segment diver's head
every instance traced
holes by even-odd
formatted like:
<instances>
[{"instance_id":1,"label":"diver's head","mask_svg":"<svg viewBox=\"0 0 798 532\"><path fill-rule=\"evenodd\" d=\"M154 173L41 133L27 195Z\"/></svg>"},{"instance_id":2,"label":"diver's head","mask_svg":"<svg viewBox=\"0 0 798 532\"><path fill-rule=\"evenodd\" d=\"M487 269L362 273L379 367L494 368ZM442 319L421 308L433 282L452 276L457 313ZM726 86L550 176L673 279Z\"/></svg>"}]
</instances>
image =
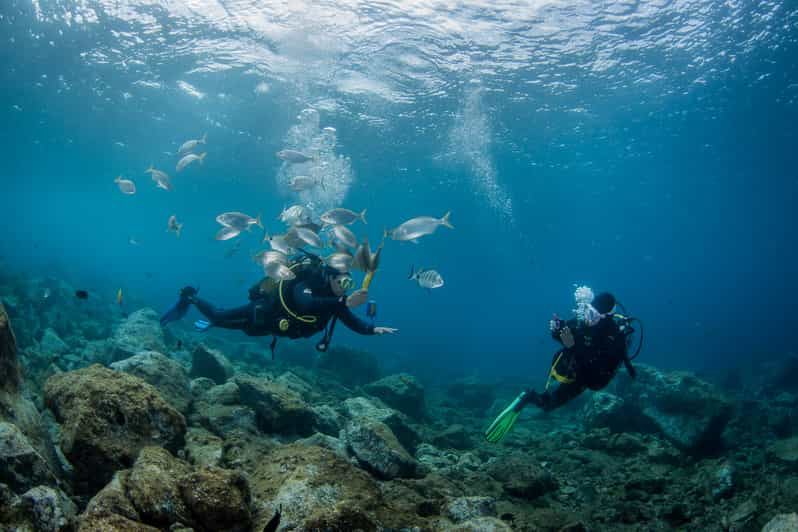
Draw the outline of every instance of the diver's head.
<instances>
[{"instance_id":1,"label":"diver's head","mask_svg":"<svg viewBox=\"0 0 798 532\"><path fill-rule=\"evenodd\" d=\"M336 274L329 276L329 281L332 292L339 297L345 295L349 289L354 288L354 281L349 273L336 273Z\"/></svg>"},{"instance_id":2,"label":"diver's head","mask_svg":"<svg viewBox=\"0 0 798 532\"><path fill-rule=\"evenodd\" d=\"M591 304L600 314L605 315L611 313L615 307L616 303L616 300L614 296L608 292L601 292L595 296Z\"/></svg>"}]
</instances>

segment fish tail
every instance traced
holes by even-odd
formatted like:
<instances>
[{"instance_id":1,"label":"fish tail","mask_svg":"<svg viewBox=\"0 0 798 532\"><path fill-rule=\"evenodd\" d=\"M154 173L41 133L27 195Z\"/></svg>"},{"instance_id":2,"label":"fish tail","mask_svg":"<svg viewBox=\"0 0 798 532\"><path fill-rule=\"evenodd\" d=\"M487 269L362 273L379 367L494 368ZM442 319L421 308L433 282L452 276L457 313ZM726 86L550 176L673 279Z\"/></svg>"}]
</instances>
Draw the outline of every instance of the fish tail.
<instances>
[{"instance_id":1,"label":"fish tail","mask_svg":"<svg viewBox=\"0 0 798 532\"><path fill-rule=\"evenodd\" d=\"M453 229L454 229L453 225L450 223L449 218L451 211L448 211L442 218L440 221L442 225L448 228Z\"/></svg>"},{"instance_id":2,"label":"fish tail","mask_svg":"<svg viewBox=\"0 0 798 532\"><path fill-rule=\"evenodd\" d=\"M269 234L268 231L264 230L264 234L261 243L264 243L271 239Z\"/></svg>"},{"instance_id":3,"label":"fish tail","mask_svg":"<svg viewBox=\"0 0 798 532\"><path fill-rule=\"evenodd\" d=\"M367 209L362 209L364 210L360 213L359 217L364 224L368 224L367 223L365 216Z\"/></svg>"},{"instance_id":4,"label":"fish tail","mask_svg":"<svg viewBox=\"0 0 798 532\"><path fill-rule=\"evenodd\" d=\"M413 279L414 275L414 265L411 265L411 268L410 273L408 276L408 280Z\"/></svg>"},{"instance_id":5,"label":"fish tail","mask_svg":"<svg viewBox=\"0 0 798 532\"><path fill-rule=\"evenodd\" d=\"M118 176L114 179L114 183L119 183L121 180L121 176L122 175Z\"/></svg>"},{"instance_id":6,"label":"fish tail","mask_svg":"<svg viewBox=\"0 0 798 532\"><path fill-rule=\"evenodd\" d=\"M207 133L204 133L202 137L198 142L204 144L206 144L207 137Z\"/></svg>"},{"instance_id":7,"label":"fish tail","mask_svg":"<svg viewBox=\"0 0 798 532\"><path fill-rule=\"evenodd\" d=\"M255 224L259 226L260 228L264 228L261 217L261 213L258 213L258 214L256 218Z\"/></svg>"},{"instance_id":8,"label":"fish tail","mask_svg":"<svg viewBox=\"0 0 798 532\"><path fill-rule=\"evenodd\" d=\"M154 169L154 165L152 162L149 166L149 167L146 171L145 169L145 173L152 173Z\"/></svg>"},{"instance_id":9,"label":"fish tail","mask_svg":"<svg viewBox=\"0 0 798 532\"><path fill-rule=\"evenodd\" d=\"M182 223L178 223L177 226L176 231L176 235L179 239L180 237L181 231L184 224Z\"/></svg>"},{"instance_id":10,"label":"fish tail","mask_svg":"<svg viewBox=\"0 0 798 532\"><path fill-rule=\"evenodd\" d=\"M204 158L206 157L207 153L207 152L203 153L198 156L199 163L202 164L204 163Z\"/></svg>"}]
</instances>

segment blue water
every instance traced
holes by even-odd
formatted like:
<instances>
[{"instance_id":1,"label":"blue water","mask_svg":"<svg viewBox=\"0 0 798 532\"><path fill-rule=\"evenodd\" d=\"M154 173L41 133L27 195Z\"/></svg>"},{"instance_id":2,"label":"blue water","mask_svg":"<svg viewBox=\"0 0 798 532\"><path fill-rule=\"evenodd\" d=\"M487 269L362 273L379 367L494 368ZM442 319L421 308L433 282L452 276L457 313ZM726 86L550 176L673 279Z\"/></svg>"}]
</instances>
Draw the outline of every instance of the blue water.
<instances>
[{"instance_id":1,"label":"blue water","mask_svg":"<svg viewBox=\"0 0 798 532\"><path fill-rule=\"evenodd\" d=\"M270 232L280 232L279 211L300 199L284 186L286 168L274 152L321 136L323 127L335 127L335 144L325 155L331 175L327 188L312 198L320 205L338 203L358 211L367 207L368 224L352 228L377 243L383 230L414 216L451 214L454 231L443 228L416 244L388 241L371 294L379 303L379 323L400 328L398 337L361 338L340 326L334 341L359 346L421 370L523 376L540 383L553 348L546 326L551 313L569 314L575 283L611 291L646 325L646 343L640 360L668 368L709 369L794 352L796 272L796 127L798 116L798 8L792 2L645 1L631 2L471 2L452 8L445 2L318 2L264 3L248 0L155 2L7 0L0 7L0 210L0 251L5 269L61 277L111 300L122 286L129 304L168 308L183 284L200 284L203 296L226 307L241 304L261 271L248 257L261 249L259 229L244 235L239 253L224 257L233 242L214 242L217 213L234 210L263 215ZM206 163L175 173L178 146L208 134ZM445 287L428 293L406 279L411 265L436 268L445 278ZM158 190L144 171L151 163L172 175L174 191ZM112 180L119 174L137 183L136 195L123 196ZM315 109L319 123L296 133L304 109ZM164 229L171 213L185 224L180 240Z\"/></svg>"}]
</instances>

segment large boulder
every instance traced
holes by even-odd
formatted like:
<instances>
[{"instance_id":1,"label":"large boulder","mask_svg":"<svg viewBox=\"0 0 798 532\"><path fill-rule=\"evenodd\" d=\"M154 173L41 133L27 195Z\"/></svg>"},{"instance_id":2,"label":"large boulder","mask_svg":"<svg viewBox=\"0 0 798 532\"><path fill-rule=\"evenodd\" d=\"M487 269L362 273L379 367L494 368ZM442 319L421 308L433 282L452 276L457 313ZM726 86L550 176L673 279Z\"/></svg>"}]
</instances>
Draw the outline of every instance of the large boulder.
<instances>
[{"instance_id":1,"label":"large boulder","mask_svg":"<svg viewBox=\"0 0 798 532\"><path fill-rule=\"evenodd\" d=\"M270 454L260 459L251 475L253 499L260 501L261 507L258 513L256 530L261 530L278 508L282 508L281 530L377 530L379 523L373 509L383 503L378 485L371 476L328 449L295 443L278 447Z\"/></svg>"},{"instance_id":2,"label":"large boulder","mask_svg":"<svg viewBox=\"0 0 798 532\"><path fill-rule=\"evenodd\" d=\"M790 513L788 514L779 514L774 517L763 527L761 532L795 532L798 528L798 514L794 513Z\"/></svg>"},{"instance_id":3,"label":"large boulder","mask_svg":"<svg viewBox=\"0 0 798 532\"><path fill-rule=\"evenodd\" d=\"M163 330L159 322L159 315L154 309L144 308L132 313L117 326L112 335L109 345L109 356L110 362L127 359L142 351L149 351L166 352Z\"/></svg>"},{"instance_id":4,"label":"large boulder","mask_svg":"<svg viewBox=\"0 0 798 532\"><path fill-rule=\"evenodd\" d=\"M716 387L685 371L664 373L652 367L641 364L637 365L637 379L619 375L616 386L617 394L638 415L629 414L629 425L640 431L658 431L679 448L692 454L700 454L711 452L719 446L722 433L732 414L732 404Z\"/></svg>"},{"instance_id":5,"label":"large boulder","mask_svg":"<svg viewBox=\"0 0 798 532\"><path fill-rule=\"evenodd\" d=\"M258 432L255 410L241 404L240 390L235 382L229 381L221 385L215 385L205 388L203 381L213 382L208 379L195 379L194 383L198 383L194 388L195 403L189 418L189 424L193 426L201 426L221 437L225 437L233 431L240 431L254 434Z\"/></svg>"},{"instance_id":6,"label":"large boulder","mask_svg":"<svg viewBox=\"0 0 798 532\"><path fill-rule=\"evenodd\" d=\"M192 353L192 361L190 375L193 379L203 377L213 380L216 384L222 384L234 375L234 368L230 361L219 351L209 348L202 344L197 345Z\"/></svg>"},{"instance_id":7,"label":"large boulder","mask_svg":"<svg viewBox=\"0 0 798 532\"><path fill-rule=\"evenodd\" d=\"M184 367L177 362L155 351L143 351L134 356L111 364L111 369L125 372L140 378L157 388L164 399L181 413L187 413L191 400L188 375Z\"/></svg>"},{"instance_id":8,"label":"large boulder","mask_svg":"<svg viewBox=\"0 0 798 532\"><path fill-rule=\"evenodd\" d=\"M6 310L2 303L0 303L0 393L7 394L13 394L17 392L21 381L21 377L17 355L17 345L13 330Z\"/></svg>"},{"instance_id":9,"label":"large boulder","mask_svg":"<svg viewBox=\"0 0 798 532\"><path fill-rule=\"evenodd\" d=\"M616 395L606 392L596 392L591 394L582 410L583 422L587 429L606 427L613 431L623 431L628 425L628 417L624 400Z\"/></svg>"},{"instance_id":10,"label":"large boulder","mask_svg":"<svg viewBox=\"0 0 798 532\"><path fill-rule=\"evenodd\" d=\"M504 490L509 494L523 499L532 500L554 491L558 488L558 483L553 476L534 461L534 457L521 453L514 453L499 457L490 463L487 469L488 473L501 483Z\"/></svg>"},{"instance_id":11,"label":"large boulder","mask_svg":"<svg viewBox=\"0 0 798 532\"><path fill-rule=\"evenodd\" d=\"M20 498L20 503L23 515L27 516L35 530L46 532L54 532L71 529L77 513L77 507L71 499L60 489L47 486L37 486L24 493Z\"/></svg>"},{"instance_id":12,"label":"large boulder","mask_svg":"<svg viewBox=\"0 0 798 532\"><path fill-rule=\"evenodd\" d=\"M405 373L401 373L385 377L364 387L365 391L369 394L379 398L386 404L415 418L420 419L425 417L424 389L420 382L413 376Z\"/></svg>"},{"instance_id":13,"label":"large boulder","mask_svg":"<svg viewBox=\"0 0 798 532\"><path fill-rule=\"evenodd\" d=\"M164 449L156 447L145 447L131 469L118 472L110 483L92 499L81 517L81 529L101 529L106 522L129 523L132 530L139 530L141 526L163 529L189 527L199 530L245 531L251 529L250 490L245 477L238 472L214 467L195 468L173 456Z\"/></svg>"},{"instance_id":14,"label":"large boulder","mask_svg":"<svg viewBox=\"0 0 798 532\"><path fill-rule=\"evenodd\" d=\"M55 483L55 476L47 461L30 443L27 438L16 425L0 421L0 482L9 485L14 492L21 493L39 484Z\"/></svg>"},{"instance_id":15,"label":"large boulder","mask_svg":"<svg viewBox=\"0 0 798 532\"><path fill-rule=\"evenodd\" d=\"M364 418L359 418L352 421L343 433L343 440L359 464L378 478L388 480L399 477L409 478L418 476L419 468L417 462L400 443L389 427L384 423Z\"/></svg>"},{"instance_id":16,"label":"large boulder","mask_svg":"<svg viewBox=\"0 0 798 532\"><path fill-rule=\"evenodd\" d=\"M351 420L363 418L367 420L381 422L388 426L403 446L410 452L414 452L421 439L420 435L410 424L408 419L403 414L384 405L380 401L361 397L346 399L343 404L343 409L346 416Z\"/></svg>"},{"instance_id":17,"label":"large boulder","mask_svg":"<svg viewBox=\"0 0 798 532\"><path fill-rule=\"evenodd\" d=\"M314 432L315 417L313 412L297 393L284 386L273 381L248 375L240 375L235 377L234 381L238 388L242 404L252 408L256 413L258 426L263 432L272 433L287 432L307 436Z\"/></svg>"},{"instance_id":18,"label":"large boulder","mask_svg":"<svg viewBox=\"0 0 798 532\"><path fill-rule=\"evenodd\" d=\"M156 389L139 378L128 374L94 365L81 370L55 375L47 381L44 391L46 405L50 408L61 425L60 445L63 452L73 465L76 492L93 493L108 482L115 471L132 465L142 447L149 445L159 445L175 452L183 445L186 426L183 416L166 402Z\"/></svg>"},{"instance_id":19,"label":"large boulder","mask_svg":"<svg viewBox=\"0 0 798 532\"><path fill-rule=\"evenodd\" d=\"M496 500L490 497L480 496L468 496L464 497L457 497L447 502L446 507L446 516L450 518L453 522L458 523L481 517L494 517L497 515Z\"/></svg>"}]
</instances>

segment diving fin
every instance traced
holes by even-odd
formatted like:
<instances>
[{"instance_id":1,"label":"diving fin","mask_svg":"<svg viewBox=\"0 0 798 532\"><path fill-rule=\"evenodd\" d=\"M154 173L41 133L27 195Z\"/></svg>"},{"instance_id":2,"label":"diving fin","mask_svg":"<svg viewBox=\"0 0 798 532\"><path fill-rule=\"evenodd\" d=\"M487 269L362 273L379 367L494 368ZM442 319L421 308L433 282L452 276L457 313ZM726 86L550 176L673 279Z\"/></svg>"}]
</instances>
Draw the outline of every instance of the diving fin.
<instances>
[{"instance_id":1,"label":"diving fin","mask_svg":"<svg viewBox=\"0 0 798 532\"><path fill-rule=\"evenodd\" d=\"M209 321L203 320L198 320L194 322L193 326L194 330L198 331L199 332L204 332L208 330L212 325Z\"/></svg>"},{"instance_id":2,"label":"diving fin","mask_svg":"<svg viewBox=\"0 0 798 532\"><path fill-rule=\"evenodd\" d=\"M161 326L165 326L169 323L182 319L186 314L190 306L190 299L181 297L181 299L171 308L161 316L160 321Z\"/></svg>"},{"instance_id":3,"label":"diving fin","mask_svg":"<svg viewBox=\"0 0 798 532\"><path fill-rule=\"evenodd\" d=\"M522 391L516 398L505 410L501 412L488 428L485 433L485 439L491 443L497 443L511 430L525 404L524 398L526 394Z\"/></svg>"}]
</instances>

